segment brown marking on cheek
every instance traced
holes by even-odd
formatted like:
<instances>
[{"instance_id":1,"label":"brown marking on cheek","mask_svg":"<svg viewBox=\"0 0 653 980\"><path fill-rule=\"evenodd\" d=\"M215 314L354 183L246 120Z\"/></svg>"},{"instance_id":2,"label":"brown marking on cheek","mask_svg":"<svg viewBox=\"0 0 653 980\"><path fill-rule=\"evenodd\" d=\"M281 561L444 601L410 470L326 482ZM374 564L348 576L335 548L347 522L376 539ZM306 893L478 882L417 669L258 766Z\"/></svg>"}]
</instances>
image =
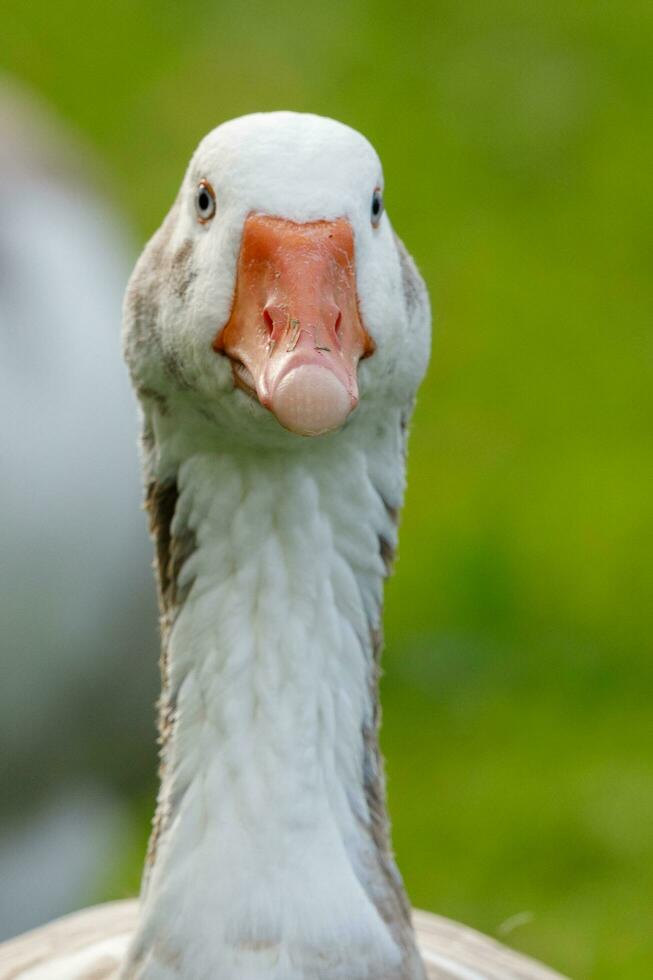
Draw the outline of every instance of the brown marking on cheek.
<instances>
[{"instance_id":1,"label":"brown marking on cheek","mask_svg":"<svg viewBox=\"0 0 653 980\"><path fill-rule=\"evenodd\" d=\"M151 342L156 342L156 327L159 311L159 305L156 290L150 282L145 282L143 277L138 277L130 284L126 297L126 312L130 326L127 344L127 355Z\"/></svg>"},{"instance_id":2,"label":"brown marking on cheek","mask_svg":"<svg viewBox=\"0 0 653 980\"><path fill-rule=\"evenodd\" d=\"M166 256L177 219L180 203L176 201L161 226L149 242L131 277L126 294L125 308L128 331L126 350L128 358L132 349L137 350L140 345L146 343L156 335L156 327L159 314L159 298L162 294L166 276Z\"/></svg>"},{"instance_id":3,"label":"brown marking on cheek","mask_svg":"<svg viewBox=\"0 0 653 980\"><path fill-rule=\"evenodd\" d=\"M410 320L424 301L424 294L425 288L414 261L399 237L395 235L395 241L399 257L400 263L402 287L405 299L407 312Z\"/></svg>"},{"instance_id":4,"label":"brown marking on cheek","mask_svg":"<svg viewBox=\"0 0 653 980\"><path fill-rule=\"evenodd\" d=\"M194 269L192 260L194 247L191 239L186 239L173 255L170 270L170 279L171 287L175 295L181 300L185 299L187 293L192 283L197 276L197 271Z\"/></svg>"},{"instance_id":5,"label":"brown marking on cheek","mask_svg":"<svg viewBox=\"0 0 653 980\"><path fill-rule=\"evenodd\" d=\"M182 363L176 352L163 347L161 339L161 327L162 309L172 296L183 300L195 276L192 266L192 243L188 239L173 253L170 243L177 223L180 204L177 200L161 226L147 245L132 275L125 298L125 356L135 381L142 376L143 365L157 359L175 386L183 390L189 390L190 386L184 375Z\"/></svg>"},{"instance_id":6,"label":"brown marking on cheek","mask_svg":"<svg viewBox=\"0 0 653 980\"><path fill-rule=\"evenodd\" d=\"M168 349L161 349L161 357L163 365L168 375L175 384L176 387L181 390L191 390L192 386L186 378L183 369L182 362L176 351Z\"/></svg>"},{"instance_id":7,"label":"brown marking on cheek","mask_svg":"<svg viewBox=\"0 0 653 980\"><path fill-rule=\"evenodd\" d=\"M138 386L137 391L138 397L142 400L149 400L154 401L161 415L165 416L169 416L169 407L168 402L164 395L152 388L147 386Z\"/></svg>"}]
</instances>

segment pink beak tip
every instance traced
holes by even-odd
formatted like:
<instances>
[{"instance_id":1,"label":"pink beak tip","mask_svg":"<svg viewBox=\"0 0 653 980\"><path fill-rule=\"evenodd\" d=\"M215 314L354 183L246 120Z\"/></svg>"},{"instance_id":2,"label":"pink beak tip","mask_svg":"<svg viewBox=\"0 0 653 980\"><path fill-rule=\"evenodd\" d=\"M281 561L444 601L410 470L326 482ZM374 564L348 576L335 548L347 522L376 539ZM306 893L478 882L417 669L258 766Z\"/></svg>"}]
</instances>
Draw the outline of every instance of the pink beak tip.
<instances>
[{"instance_id":1,"label":"pink beak tip","mask_svg":"<svg viewBox=\"0 0 653 980\"><path fill-rule=\"evenodd\" d=\"M331 370L318 364L301 364L286 373L271 394L269 406L282 426L291 431L304 436L315 436L341 428L358 401L357 397L348 392L342 382Z\"/></svg>"}]
</instances>

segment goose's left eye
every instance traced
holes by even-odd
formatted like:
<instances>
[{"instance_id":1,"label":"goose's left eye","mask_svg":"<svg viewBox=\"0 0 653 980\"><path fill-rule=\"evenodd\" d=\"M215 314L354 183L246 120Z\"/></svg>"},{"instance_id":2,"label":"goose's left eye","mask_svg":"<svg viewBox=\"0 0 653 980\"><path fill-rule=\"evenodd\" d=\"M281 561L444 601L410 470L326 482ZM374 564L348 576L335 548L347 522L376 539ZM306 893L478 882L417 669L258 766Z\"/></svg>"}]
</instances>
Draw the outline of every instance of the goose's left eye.
<instances>
[{"instance_id":1,"label":"goose's left eye","mask_svg":"<svg viewBox=\"0 0 653 980\"><path fill-rule=\"evenodd\" d=\"M201 180L198 186L195 195L195 208L198 218L201 223L206 223L214 216L216 209L216 202L215 193L208 180Z\"/></svg>"},{"instance_id":2,"label":"goose's left eye","mask_svg":"<svg viewBox=\"0 0 653 980\"><path fill-rule=\"evenodd\" d=\"M379 224L384 208L383 197L380 188L376 188L373 193L371 205L371 221L375 228Z\"/></svg>"}]
</instances>

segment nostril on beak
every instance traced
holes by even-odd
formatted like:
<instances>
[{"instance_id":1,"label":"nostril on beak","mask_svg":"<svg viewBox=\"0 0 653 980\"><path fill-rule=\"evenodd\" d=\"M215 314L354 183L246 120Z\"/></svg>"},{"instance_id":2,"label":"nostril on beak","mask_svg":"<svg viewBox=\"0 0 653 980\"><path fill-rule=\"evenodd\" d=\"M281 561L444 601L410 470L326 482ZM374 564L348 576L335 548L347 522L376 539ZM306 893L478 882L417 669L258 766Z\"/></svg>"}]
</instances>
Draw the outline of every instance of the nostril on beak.
<instances>
[{"instance_id":1,"label":"nostril on beak","mask_svg":"<svg viewBox=\"0 0 653 980\"><path fill-rule=\"evenodd\" d=\"M334 326L336 336L338 336L340 333L342 322L342 311L338 310Z\"/></svg>"},{"instance_id":2,"label":"nostril on beak","mask_svg":"<svg viewBox=\"0 0 653 980\"><path fill-rule=\"evenodd\" d=\"M263 311L263 321L266 329L269 335L272 336L274 325L273 318L267 306Z\"/></svg>"}]
</instances>

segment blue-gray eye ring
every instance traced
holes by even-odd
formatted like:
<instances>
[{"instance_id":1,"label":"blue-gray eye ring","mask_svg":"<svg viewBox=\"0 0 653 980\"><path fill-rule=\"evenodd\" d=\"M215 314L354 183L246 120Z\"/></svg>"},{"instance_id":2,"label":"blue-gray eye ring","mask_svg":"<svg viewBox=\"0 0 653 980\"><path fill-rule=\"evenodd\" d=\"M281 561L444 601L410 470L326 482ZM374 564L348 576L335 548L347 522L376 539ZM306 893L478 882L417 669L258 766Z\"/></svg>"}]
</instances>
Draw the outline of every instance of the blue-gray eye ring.
<instances>
[{"instance_id":1,"label":"blue-gray eye ring","mask_svg":"<svg viewBox=\"0 0 653 980\"><path fill-rule=\"evenodd\" d=\"M216 202L215 193L211 185L208 181L203 179L199 183L195 195L195 208L198 219L201 223L205 223L211 220L215 214L216 210Z\"/></svg>"},{"instance_id":2,"label":"blue-gray eye ring","mask_svg":"<svg viewBox=\"0 0 653 980\"><path fill-rule=\"evenodd\" d=\"M383 198L381 190L377 187L373 193L371 205L371 221L375 228L379 224L384 208Z\"/></svg>"}]
</instances>

